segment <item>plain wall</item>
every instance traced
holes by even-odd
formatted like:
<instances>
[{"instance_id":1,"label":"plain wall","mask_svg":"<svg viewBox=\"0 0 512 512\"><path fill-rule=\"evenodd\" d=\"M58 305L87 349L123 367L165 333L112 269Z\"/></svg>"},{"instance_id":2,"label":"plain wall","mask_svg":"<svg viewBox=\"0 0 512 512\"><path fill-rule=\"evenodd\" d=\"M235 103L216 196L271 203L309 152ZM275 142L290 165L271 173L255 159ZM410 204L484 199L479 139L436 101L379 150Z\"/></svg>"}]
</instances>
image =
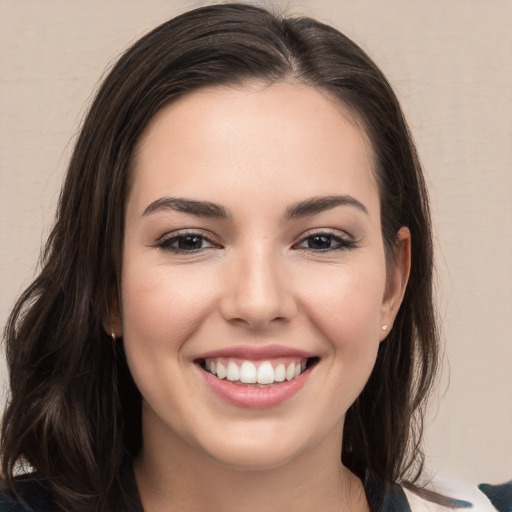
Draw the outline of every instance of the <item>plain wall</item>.
<instances>
[{"instance_id":1,"label":"plain wall","mask_svg":"<svg viewBox=\"0 0 512 512\"><path fill-rule=\"evenodd\" d=\"M332 24L363 46L387 75L397 91L414 134L430 188L438 249L439 303L446 349L443 377L427 428L428 466L466 480L499 482L512 478L512 196L512 2L508 0L433 0L426 2L407 0L311 0L296 3L274 2L292 12L306 13ZM128 44L159 23L202 2L158 0L90 0L81 3L64 0L0 0L0 322L3 326L16 297L33 278L41 244L48 233L67 161L82 116L104 70Z\"/></svg>"}]
</instances>

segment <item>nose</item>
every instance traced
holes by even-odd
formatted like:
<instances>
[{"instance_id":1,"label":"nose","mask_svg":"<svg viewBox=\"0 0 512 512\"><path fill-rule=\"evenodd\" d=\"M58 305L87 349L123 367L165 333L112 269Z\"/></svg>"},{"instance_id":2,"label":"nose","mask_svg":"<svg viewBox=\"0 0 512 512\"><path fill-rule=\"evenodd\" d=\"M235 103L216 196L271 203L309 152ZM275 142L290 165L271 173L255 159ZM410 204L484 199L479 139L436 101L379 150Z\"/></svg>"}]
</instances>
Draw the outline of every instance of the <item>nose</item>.
<instances>
[{"instance_id":1,"label":"nose","mask_svg":"<svg viewBox=\"0 0 512 512\"><path fill-rule=\"evenodd\" d=\"M221 313L225 320L233 324L243 325L253 330L264 330L271 327L288 322L296 312L296 306L292 290L292 283L286 270L286 264L280 255L270 249L242 251L235 259L231 261L226 271L224 292L220 302Z\"/></svg>"}]
</instances>

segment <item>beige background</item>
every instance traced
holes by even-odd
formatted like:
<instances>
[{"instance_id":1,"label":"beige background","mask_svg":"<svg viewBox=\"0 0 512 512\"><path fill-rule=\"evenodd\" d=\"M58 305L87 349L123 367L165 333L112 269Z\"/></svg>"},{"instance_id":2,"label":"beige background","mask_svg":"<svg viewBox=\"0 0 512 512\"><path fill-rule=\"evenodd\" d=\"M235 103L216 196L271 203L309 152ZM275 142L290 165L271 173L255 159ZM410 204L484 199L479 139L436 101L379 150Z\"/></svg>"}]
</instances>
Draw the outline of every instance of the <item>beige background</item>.
<instances>
[{"instance_id":1,"label":"beige background","mask_svg":"<svg viewBox=\"0 0 512 512\"><path fill-rule=\"evenodd\" d=\"M335 25L362 45L383 69L398 91L417 142L430 185L438 242L439 305L444 324L447 360L439 392L439 405L434 406L427 431L429 467L469 481L504 481L512 477L512 0L433 0L423 2L410 0L307 0L295 3L273 2L295 12L310 14ZM65 165L82 115L105 68L121 50L159 22L202 2L172 1L89 0L85 2L57 0L0 0L0 325L4 323L15 298L33 275L41 243L48 233Z\"/></svg>"}]
</instances>

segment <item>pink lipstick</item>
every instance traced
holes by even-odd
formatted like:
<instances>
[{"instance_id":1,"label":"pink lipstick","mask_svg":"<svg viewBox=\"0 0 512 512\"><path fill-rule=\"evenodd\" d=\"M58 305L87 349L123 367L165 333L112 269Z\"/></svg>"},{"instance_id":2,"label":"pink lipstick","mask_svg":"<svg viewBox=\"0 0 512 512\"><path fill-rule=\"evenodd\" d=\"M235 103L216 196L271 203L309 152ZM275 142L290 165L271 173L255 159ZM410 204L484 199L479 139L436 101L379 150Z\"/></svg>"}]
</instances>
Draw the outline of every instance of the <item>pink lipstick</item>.
<instances>
[{"instance_id":1,"label":"pink lipstick","mask_svg":"<svg viewBox=\"0 0 512 512\"><path fill-rule=\"evenodd\" d=\"M194 360L200 369L201 374L207 386L218 396L232 404L239 407L260 409L277 406L292 398L306 383L318 358L313 353L276 345L262 347L240 346L222 349L202 354Z\"/></svg>"}]
</instances>

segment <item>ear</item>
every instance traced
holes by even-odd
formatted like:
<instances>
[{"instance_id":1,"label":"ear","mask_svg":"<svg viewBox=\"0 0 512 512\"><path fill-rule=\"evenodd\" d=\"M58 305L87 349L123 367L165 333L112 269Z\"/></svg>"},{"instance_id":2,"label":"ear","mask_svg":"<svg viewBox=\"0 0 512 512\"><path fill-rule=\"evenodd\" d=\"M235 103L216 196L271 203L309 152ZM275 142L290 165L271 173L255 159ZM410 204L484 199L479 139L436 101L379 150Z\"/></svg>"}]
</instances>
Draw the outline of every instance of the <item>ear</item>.
<instances>
[{"instance_id":1,"label":"ear","mask_svg":"<svg viewBox=\"0 0 512 512\"><path fill-rule=\"evenodd\" d=\"M103 327L106 333L115 340L117 338L122 337L122 325L121 314L119 305L119 301L116 297L110 301L103 319Z\"/></svg>"},{"instance_id":2,"label":"ear","mask_svg":"<svg viewBox=\"0 0 512 512\"><path fill-rule=\"evenodd\" d=\"M409 276L411 263L411 236L408 227L402 227L397 233L394 251L394 258L387 272L386 285L381 311L381 323L382 327L380 335L380 341L384 340L390 331L402 302L405 292Z\"/></svg>"}]
</instances>

